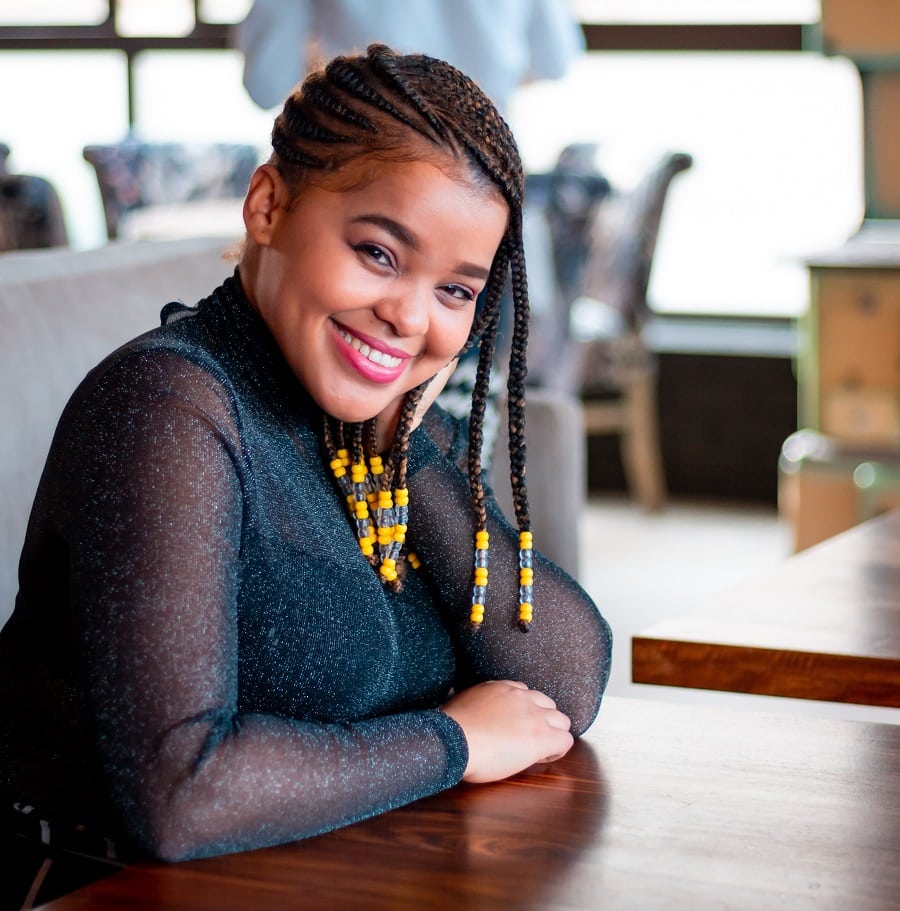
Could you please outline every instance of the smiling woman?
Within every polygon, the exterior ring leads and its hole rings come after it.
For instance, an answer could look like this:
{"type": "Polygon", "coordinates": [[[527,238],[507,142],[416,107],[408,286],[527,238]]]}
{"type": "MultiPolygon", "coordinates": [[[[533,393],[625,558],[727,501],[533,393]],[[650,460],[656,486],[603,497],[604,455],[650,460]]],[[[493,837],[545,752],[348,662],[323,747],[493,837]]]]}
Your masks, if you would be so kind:
{"type": "MultiPolygon", "coordinates": [[[[257,170],[243,206],[249,241],[241,266],[245,291],[252,306],[259,312],[297,376],[321,410],[342,421],[360,422],[375,418],[379,450],[385,448],[393,434],[405,395],[449,365],[463,349],[474,320],[476,298],[481,293],[507,225],[508,209],[498,191],[472,188],[455,162],[447,174],[436,165],[423,162],[384,162],[362,185],[348,191],[310,185],[295,200],[278,170],[270,164],[257,170]]],[[[346,165],[352,177],[361,165],[346,165]]]]}
{"type": "Polygon", "coordinates": [[[497,111],[469,79],[444,62],[373,46],[364,57],[338,58],[292,93],[274,127],[272,158],[255,173],[245,200],[246,243],[234,274],[194,308],[168,304],[159,327],[116,350],[87,376],[64,411],[37,495],[23,551],[17,608],[0,636],[0,798],[11,811],[3,826],[4,851],[22,877],[20,896],[43,901],[96,873],[85,857],[185,859],[310,837],[466,781],[492,782],[564,754],[596,715],[609,672],[610,630],[584,591],[535,549],[529,525],[523,419],[528,300],[522,244],[522,169],[513,136],[497,111]],[[510,476],[518,529],[511,528],[481,482],[481,429],[503,291],[508,281],[515,312],[509,371],[510,476]],[[478,349],[477,381],[468,423],[456,422],[433,404],[458,354],[478,349]]]}

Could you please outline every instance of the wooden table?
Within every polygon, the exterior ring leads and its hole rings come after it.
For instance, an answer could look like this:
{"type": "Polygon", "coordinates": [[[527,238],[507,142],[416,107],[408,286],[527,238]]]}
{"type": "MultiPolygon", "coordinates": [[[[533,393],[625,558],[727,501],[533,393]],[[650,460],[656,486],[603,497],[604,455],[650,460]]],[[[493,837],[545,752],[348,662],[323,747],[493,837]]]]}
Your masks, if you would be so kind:
{"type": "Polygon", "coordinates": [[[632,639],[632,678],[635,682],[883,706],[900,707],[900,510],[848,530],[790,558],[766,576],[728,592],[690,612],[661,621],[632,639]]]}
{"type": "Polygon", "coordinates": [[[563,761],[493,786],[465,786],[328,835],[272,849],[169,866],[149,864],[119,872],[49,906],[52,911],[131,909],[135,911],[282,911],[286,909],[503,911],[586,909],[606,911],[824,909],[836,911],[896,911],[900,898],[900,726],[751,713],[608,697],[594,726],[563,761]]]}

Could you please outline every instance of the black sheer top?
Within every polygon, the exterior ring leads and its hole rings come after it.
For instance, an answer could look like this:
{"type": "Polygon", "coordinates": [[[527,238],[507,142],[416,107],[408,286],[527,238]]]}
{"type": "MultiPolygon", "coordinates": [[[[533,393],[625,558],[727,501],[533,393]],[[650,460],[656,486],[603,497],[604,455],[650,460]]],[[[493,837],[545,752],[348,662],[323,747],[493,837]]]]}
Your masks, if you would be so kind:
{"type": "Polygon", "coordinates": [[[411,439],[409,540],[423,562],[397,595],[386,590],[362,556],[323,451],[320,412],[291,373],[270,335],[243,295],[237,274],[195,308],[166,307],[162,326],[117,350],[86,377],[63,413],[37,494],[22,555],[16,610],[0,636],[0,797],[57,820],[82,822],[141,851],[172,860],[242,850],[310,836],[401,805],[458,783],[467,763],[467,746],[460,726],[438,709],[451,691],[491,678],[520,679],[552,696],[580,733],[593,721],[609,672],[610,634],[594,605],[572,579],[537,555],[534,629],[526,636],[515,625],[518,578],[516,533],[491,505],[491,580],[484,628],[475,636],[467,631],[474,530],[467,483],[457,467],[458,426],[436,408],[411,439]]]}

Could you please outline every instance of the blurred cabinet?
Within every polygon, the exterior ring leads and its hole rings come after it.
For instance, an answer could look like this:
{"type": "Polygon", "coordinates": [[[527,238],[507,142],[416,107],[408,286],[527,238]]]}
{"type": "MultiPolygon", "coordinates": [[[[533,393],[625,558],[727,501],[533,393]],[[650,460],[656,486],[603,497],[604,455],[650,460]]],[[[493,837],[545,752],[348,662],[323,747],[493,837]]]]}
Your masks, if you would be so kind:
{"type": "Polygon", "coordinates": [[[811,286],[810,308],[801,323],[798,376],[800,431],[785,441],[779,464],[779,498],[781,510],[792,525],[796,550],[812,545],[884,510],[900,506],[900,221],[867,222],[844,246],[808,261],[811,286]]]}
{"type": "Polygon", "coordinates": [[[900,223],[890,227],[864,229],[842,248],[809,261],[811,294],[809,310],[802,323],[799,377],[801,426],[817,429],[829,437],[854,445],[893,449],[900,446],[900,223]]]}
{"type": "Polygon", "coordinates": [[[820,47],[827,54],[846,56],[853,61],[860,73],[863,91],[866,202],[866,218],[900,218],[900,2],[896,0],[821,0],[820,47]]]}
{"type": "Polygon", "coordinates": [[[800,551],[881,513],[900,507],[900,450],[868,450],[839,441],[810,429],[803,429],[792,434],[785,440],[779,459],[778,511],[788,522],[792,530],[794,551],[800,551]]]}
{"type": "Polygon", "coordinates": [[[862,58],[886,57],[893,56],[900,58],[900,8],[895,0],[821,0],[821,21],[822,43],[827,52],[862,58]]]}

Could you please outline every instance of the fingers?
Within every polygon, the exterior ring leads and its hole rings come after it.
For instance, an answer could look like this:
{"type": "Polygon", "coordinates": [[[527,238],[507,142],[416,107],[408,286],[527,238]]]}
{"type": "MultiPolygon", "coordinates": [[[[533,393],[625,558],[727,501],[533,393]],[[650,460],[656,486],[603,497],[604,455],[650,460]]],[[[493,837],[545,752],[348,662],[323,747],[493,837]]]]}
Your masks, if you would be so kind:
{"type": "MultiPolygon", "coordinates": [[[[528,692],[533,703],[539,707],[554,710],[556,709],[556,704],[554,700],[539,690],[531,689],[522,681],[497,681],[497,682],[520,690],[528,692]]],[[[570,721],[561,713],[557,713],[561,719],[564,719],[566,728],[568,728],[570,721]]]]}
{"type": "Polygon", "coordinates": [[[524,682],[504,680],[484,682],[460,693],[443,706],[443,710],[457,721],[463,729],[469,746],[469,764],[463,778],[471,782],[483,782],[501,779],[542,761],[551,761],[567,753],[573,742],[570,719],[557,709],[554,700],[541,691],[530,689],[524,682]]]}
{"type": "Polygon", "coordinates": [[[506,680],[499,681],[495,681],[498,683],[507,685],[519,689],[528,690],[529,688],[525,683],[520,681],[506,680]]]}

